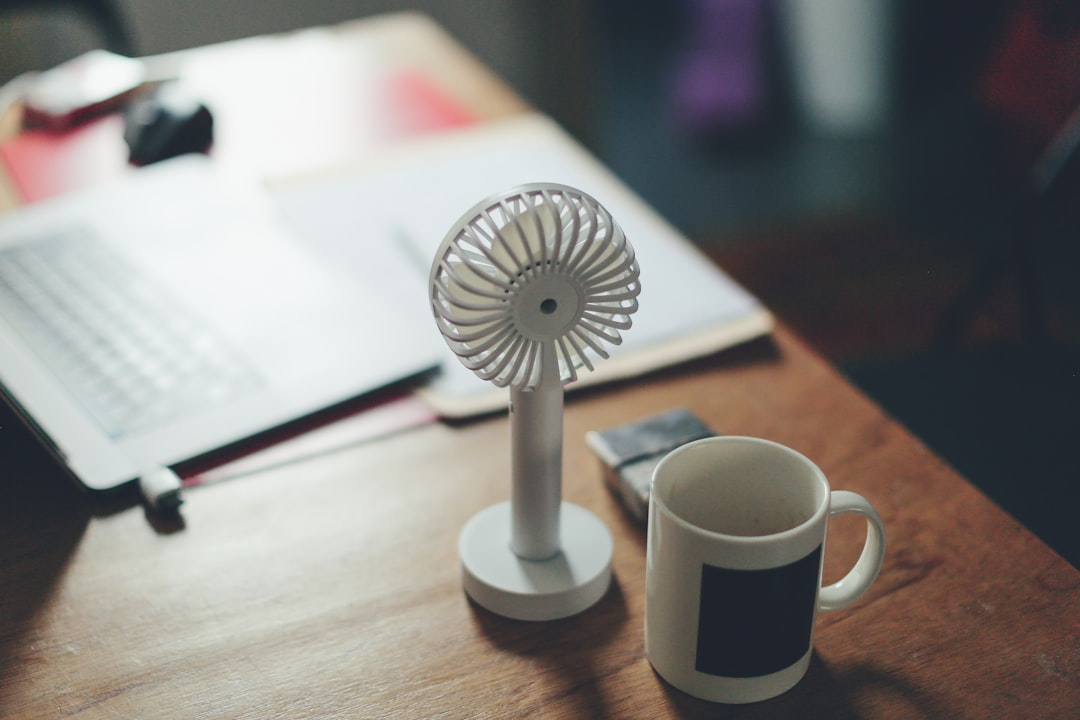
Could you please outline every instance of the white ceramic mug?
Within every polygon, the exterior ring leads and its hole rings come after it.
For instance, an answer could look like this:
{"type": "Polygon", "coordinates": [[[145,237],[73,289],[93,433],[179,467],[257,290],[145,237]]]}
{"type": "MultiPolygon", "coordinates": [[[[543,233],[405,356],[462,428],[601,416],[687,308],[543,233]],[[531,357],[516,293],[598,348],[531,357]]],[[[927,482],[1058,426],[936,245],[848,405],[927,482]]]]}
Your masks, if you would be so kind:
{"type": "Polygon", "coordinates": [[[730,703],[748,703],[771,698],[792,688],[805,674],[811,658],[814,621],[818,610],[833,610],[854,602],[870,587],[879,572],[884,555],[885,533],[880,516],[863,496],[847,491],[831,491],[824,473],[806,457],[782,445],[757,438],[722,436],[693,441],[671,452],[654,470],[648,523],[645,643],[648,658],[660,676],[677,688],[701,699],[730,703]],[[857,563],[842,580],[821,588],[822,563],[828,518],[843,513],[858,513],[867,517],[867,539],[857,563]]]}

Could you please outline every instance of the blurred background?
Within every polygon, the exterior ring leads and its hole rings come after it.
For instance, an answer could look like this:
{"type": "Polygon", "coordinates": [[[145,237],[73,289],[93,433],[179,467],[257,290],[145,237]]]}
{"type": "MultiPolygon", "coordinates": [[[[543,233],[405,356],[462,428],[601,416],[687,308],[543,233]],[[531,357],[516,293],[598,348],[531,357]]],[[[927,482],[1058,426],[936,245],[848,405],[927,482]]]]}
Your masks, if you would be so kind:
{"type": "Polygon", "coordinates": [[[383,12],[415,8],[432,16],[536,107],[557,119],[649,202],[916,435],[1071,561],[1080,565],[1080,539],[1069,502],[1080,479],[1072,437],[1080,426],[1080,202],[1074,153],[1080,130],[1080,4],[1067,0],[507,0],[495,2],[347,0],[187,0],[0,0],[0,82],[102,45],[126,54],[149,55],[253,35],[330,24],[383,12]]]}

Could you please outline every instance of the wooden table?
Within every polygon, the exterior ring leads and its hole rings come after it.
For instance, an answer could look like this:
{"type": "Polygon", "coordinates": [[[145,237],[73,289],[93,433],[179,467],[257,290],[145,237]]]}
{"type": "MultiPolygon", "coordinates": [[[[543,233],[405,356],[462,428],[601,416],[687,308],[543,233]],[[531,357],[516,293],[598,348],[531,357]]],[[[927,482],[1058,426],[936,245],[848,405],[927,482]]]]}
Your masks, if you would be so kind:
{"type": "MultiPolygon", "coordinates": [[[[615,535],[614,583],[600,604],[571,619],[535,625],[496,617],[470,603],[461,588],[455,541],[469,516],[509,494],[508,424],[504,415],[462,424],[430,423],[375,441],[191,490],[180,526],[150,523],[142,508],[120,498],[89,503],[68,491],[63,477],[12,428],[0,433],[0,717],[275,718],[755,717],[906,718],[1080,718],[1080,574],[986,498],[858,392],[781,324],[772,337],[678,368],[569,397],[565,417],[565,497],[598,513],[615,535]],[[602,484],[599,464],[584,445],[583,433],[685,405],[720,432],[763,436],[792,446],[817,461],[835,486],[866,494],[881,512],[890,535],[886,563],[878,581],[857,605],[819,617],[814,658],[808,676],[788,694],[761,704],[733,709],[697,701],[667,686],[651,669],[643,651],[645,530],[631,522],[602,484]]],[[[831,527],[826,579],[835,578],[853,561],[862,525],[840,517],[831,527]]],[[[432,27],[412,15],[376,22],[380,46],[395,38],[390,56],[407,56],[408,43],[431,38],[432,27]]],[[[513,96],[481,75],[495,106],[510,107],[513,96]]],[[[460,62],[459,50],[440,40],[442,49],[460,62]]]]}

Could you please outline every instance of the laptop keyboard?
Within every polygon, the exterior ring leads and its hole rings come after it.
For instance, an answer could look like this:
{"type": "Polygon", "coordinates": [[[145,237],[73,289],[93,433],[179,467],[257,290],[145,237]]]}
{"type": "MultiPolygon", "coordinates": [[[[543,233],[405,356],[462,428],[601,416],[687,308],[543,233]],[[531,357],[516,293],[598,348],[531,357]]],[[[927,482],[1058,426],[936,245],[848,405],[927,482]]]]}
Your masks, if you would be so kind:
{"type": "Polygon", "coordinates": [[[147,278],[138,274],[125,259],[84,230],[75,230],[0,249],[0,314],[22,335],[41,360],[114,438],[224,403],[256,387],[261,382],[256,372],[209,327],[147,278]]]}

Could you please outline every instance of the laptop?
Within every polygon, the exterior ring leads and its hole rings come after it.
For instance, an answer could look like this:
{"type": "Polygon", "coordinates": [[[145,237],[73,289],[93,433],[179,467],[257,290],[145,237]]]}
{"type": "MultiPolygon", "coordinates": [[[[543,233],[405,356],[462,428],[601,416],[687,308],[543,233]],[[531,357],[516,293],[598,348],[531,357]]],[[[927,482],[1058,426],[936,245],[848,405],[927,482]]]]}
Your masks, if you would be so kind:
{"type": "MultiPolygon", "coordinates": [[[[437,333],[413,313],[404,312],[352,268],[325,255],[282,222],[260,186],[226,172],[204,156],[190,155],[135,171],[115,183],[41,202],[0,217],[0,393],[83,485],[103,491],[135,479],[149,468],[176,465],[390,385],[416,378],[436,366],[441,350],[437,333]]],[[[355,242],[385,246],[385,239],[366,237],[355,242]]]]}

